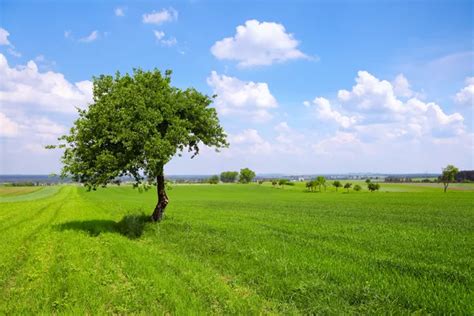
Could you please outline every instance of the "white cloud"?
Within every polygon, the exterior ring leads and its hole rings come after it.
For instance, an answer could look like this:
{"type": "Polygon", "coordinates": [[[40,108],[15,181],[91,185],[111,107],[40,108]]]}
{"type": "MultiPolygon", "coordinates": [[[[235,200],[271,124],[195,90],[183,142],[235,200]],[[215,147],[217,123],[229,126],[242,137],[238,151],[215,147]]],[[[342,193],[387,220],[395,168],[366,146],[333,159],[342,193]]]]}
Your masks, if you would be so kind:
{"type": "Polygon", "coordinates": [[[157,30],[154,30],[153,32],[157,40],[162,46],[171,47],[177,44],[177,42],[176,38],[172,37],[165,38],[165,32],[157,30]]]}
{"type": "Polygon", "coordinates": [[[71,113],[76,113],[75,107],[85,107],[88,103],[92,101],[92,82],[88,81],[83,81],[72,83],[65,79],[63,74],[51,71],[45,72],[40,72],[35,62],[31,60],[25,66],[10,67],[5,56],[0,53],[0,77],[4,80],[0,80],[0,100],[3,109],[15,109],[19,107],[32,110],[41,111],[71,113]]]}
{"type": "MultiPolygon", "coordinates": [[[[383,139],[388,142],[403,138],[408,139],[427,139],[459,136],[466,133],[463,116],[459,113],[447,114],[438,104],[431,102],[425,102],[415,97],[403,101],[396,97],[392,83],[384,80],[380,80],[366,71],[359,71],[356,79],[356,83],[351,90],[338,90],[338,100],[347,114],[344,115],[332,109],[329,101],[323,98],[316,98],[314,102],[317,106],[319,118],[323,120],[332,120],[338,123],[340,127],[350,129],[355,132],[357,137],[365,141],[375,141],[383,139]]],[[[399,83],[406,80],[401,79],[399,83]]]]}
{"type": "Polygon", "coordinates": [[[119,17],[121,17],[125,16],[125,8],[119,7],[118,7],[114,9],[114,14],[119,17]]]}
{"type": "Polygon", "coordinates": [[[10,34],[6,29],[0,27],[0,46],[7,46],[7,52],[11,55],[15,57],[21,57],[22,55],[21,53],[16,50],[14,45],[10,42],[8,38],[10,34]]]}
{"type": "Polygon", "coordinates": [[[15,48],[9,47],[7,50],[9,54],[10,54],[15,57],[21,57],[22,55],[22,54],[14,49],[15,48]]]}
{"type": "Polygon", "coordinates": [[[64,37],[67,38],[71,38],[72,34],[73,33],[69,30],[65,30],[67,31],[64,31],[64,37]]]}
{"type": "Polygon", "coordinates": [[[236,78],[223,75],[218,75],[214,70],[207,79],[207,82],[217,96],[215,103],[219,114],[224,115],[235,115],[244,116],[254,121],[264,121],[269,120],[272,116],[269,110],[278,106],[277,101],[271,93],[266,83],[257,83],[250,81],[248,82],[242,81],[236,78]]]}
{"type": "Polygon", "coordinates": [[[253,129],[246,129],[240,133],[233,135],[232,134],[228,136],[231,152],[238,155],[247,154],[255,155],[262,154],[267,154],[271,153],[272,149],[272,145],[261,137],[257,130],[253,129]]]}
{"type": "Polygon", "coordinates": [[[357,137],[354,133],[348,132],[338,131],[333,135],[318,141],[312,145],[312,148],[316,154],[320,155],[339,156],[343,155],[344,159],[348,159],[350,154],[350,157],[356,156],[362,154],[363,150],[362,151],[363,144],[357,137]]]}
{"type": "Polygon", "coordinates": [[[247,20],[244,25],[239,25],[236,29],[236,34],[232,37],[228,37],[216,42],[211,48],[212,54],[217,58],[238,61],[238,66],[245,67],[269,65],[294,59],[309,58],[305,54],[298,49],[299,42],[294,38],[292,34],[286,32],[285,27],[281,24],[270,22],[260,22],[256,20],[247,20]]]}
{"type": "Polygon", "coordinates": [[[158,25],[163,23],[168,22],[176,21],[178,18],[178,13],[174,8],[170,8],[168,9],[161,9],[163,10],[157,12],[155,11],[143,15],[142,18],[143,23],[150,24],[156,24],[158,25]]]}
{"type": "Polygon", "coordinates": [[[89,43],[94,41],[98,39],[99,37],[99,32],[96,30],[94,30],[88,35],[79,39],[78,41],[81,42],[85,43],[89,43]]]}
{"type": "Polygon", "coordinates": [[[464,104],[474,106],[474,77],[467,77],[465,81],[466,86],[459,91],[455,96],[455,101],[460,104],[464,104]]]}
{"type": "Polygon", "coordinates": [[[19,133],[20,128],[19,124],[15,122],[4,114],[0,112],[0,137],[13,137],[18,135],[19,133]]]}
{"type": "Polygon", "coordinates": [[[176,38],[172,37],[171,37],[167,39],[163,39],[159,42],[163,45],[169,47],[171,47],[177,44],[177,42],[176,38]]]}
{"type": "Polygon", "coordinates": [[[401,97],[409,97],[413,95],[413,91],[411,89],[410,84],[406,78],[403,74],[399,74],[392,83],[395,95],[401,97]]]}
{"type": "Polygon", "coordinates": [[[313,103],[316,107],[316,112],[318,117],[323,120],[327,120],[336,122],[340,126],[344,128],[348,128],[352,126],[360,119],[356,116],[348,116],[344,115],[337,111],[333,109],[329,101],[322,97],[318,97],[313,100],[313,103]]]}
{"type": "Polygon", "coordinates": [[[10,34],[8,31],[3,28],[0,27],[0,45],[10,46],[11,44],[8,38],[10,34]]]}
{"type": "Polygon", "coordinates": [[[154,30],[153,32],[157,40],[161,40],[165,35],[166,34],[162,31],[154,30]]]}

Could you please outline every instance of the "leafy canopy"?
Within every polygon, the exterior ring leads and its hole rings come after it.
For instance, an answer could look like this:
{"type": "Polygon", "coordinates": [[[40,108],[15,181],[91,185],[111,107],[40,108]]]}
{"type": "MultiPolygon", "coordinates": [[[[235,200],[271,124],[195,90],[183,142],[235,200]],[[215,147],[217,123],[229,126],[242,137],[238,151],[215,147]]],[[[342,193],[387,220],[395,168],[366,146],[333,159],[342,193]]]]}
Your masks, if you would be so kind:
{"type": "Polygon", "coordinates": [[[254,179],[256,175],[255,172],[248,168],[244,168],[240,170],[239,181],[239,182],[244,183],[249,183],[254,179]]]}
{"type": "Polygon", "coordinates": [[[455,178],[459,171],[459,169],[453,165],[448,165],[447,167],[443,168],[441,178],[442,182],[445,183],[454,182],[455,178]]]}
{"type": "Polygon", "coordinates": [[[220,174],[220,180],[223,182],[228,183],[235,182],[237,178],[239,173],[236,171],[225,171],[220,174]]]}
{"type": "Polygon", "coordinates": [[[219,123],[216,110],[209,107],[213,99],[192,88],[182,90],[171,85],[171,71],[166,71],[164,75],[158,70],[148,71],[134,69],[133,74],[122,75],[117,72],[115,76],[105,75],[93,78],[93,102],[86,110],[79,110],[79,117],[75,122],[68,135],[62,136],[59,140],[64,142],[57,147],[65,148],[62,160],[64,164],[62,174],[93,188],[99,185],[105,185],[120,176],[132,176],[138,185],[146,177],[153,179],[163,175],[163,167],[176,154],[186,149],[193,154],[192,158],[199,153],[199,146],[203,144],[218,149],[227,146],[226,135],[219,123]]]}

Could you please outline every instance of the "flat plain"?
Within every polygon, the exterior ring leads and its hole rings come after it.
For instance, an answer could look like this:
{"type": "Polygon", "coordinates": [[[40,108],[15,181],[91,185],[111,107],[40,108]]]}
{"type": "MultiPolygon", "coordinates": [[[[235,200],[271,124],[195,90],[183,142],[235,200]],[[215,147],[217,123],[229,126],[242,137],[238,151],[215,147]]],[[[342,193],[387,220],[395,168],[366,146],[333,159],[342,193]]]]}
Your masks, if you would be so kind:
{"type": "Polygon", "coordinates": [[[379,314],[474,314],[474,186],[470,184],[455,185],[445,195],[440,185],[382,184],[382,192],[356,192],[330,188],[326,192],[308,193],[302,183],[293,187],[275,188],[268,184],[175,185],[169,192],[170,203],[164,220],[157,225],[146,221],[156,202],[156,191],[139,192],[127,186],[106,188],[91,192],[74,185],[42,188],[35,191],[0,188],[0,314],[76,314],[130,313],[213,314],[334,314],[350,313],[379,314]]]}

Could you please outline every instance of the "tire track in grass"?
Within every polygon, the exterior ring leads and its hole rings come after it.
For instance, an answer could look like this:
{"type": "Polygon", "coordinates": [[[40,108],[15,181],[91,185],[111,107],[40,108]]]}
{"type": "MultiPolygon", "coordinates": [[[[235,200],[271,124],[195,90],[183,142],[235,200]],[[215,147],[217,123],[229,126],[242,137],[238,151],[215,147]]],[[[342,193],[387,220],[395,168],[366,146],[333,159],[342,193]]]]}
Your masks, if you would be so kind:
{"type": "Polygon", "coordinates": [[[52,204],[60,204],[55,209],[47,222],[40,224],[33,229],[30,233],[23,237],[20,241],[21,246],[19,248],[17,253],[14,257],[13,265],[9,268],[3,269],[4,275],[0,280],[0,288],[3,288],[3,296],[5,297],[11,287],[17,276],[27,262],[30,253],[29,250],[38,237],[45,227],[49,226],[58,216],[61,209],[63,205],[64,200],[68,197],[66,196],[58,201],[53,202],[52,204]]]}
{"type": "MultiPolygon", "coordinates": [[[[31,221],[32,218],[36,218],[40,215],[54,203],[55,202],[51,202],[35,211],[33,214],[22,214],[27,216],[25,217],[27,218],[21,219],[18,221],[2,227],[0,227],[0,233],[2,233],[12,228],[18,227],[20,225],[28,221],[31,221]]],[[[14,214],[9,218],[7,218],[4,222],[8,223],[8,221],[12,218],[18,218],[18,216],[14,214]]]]}

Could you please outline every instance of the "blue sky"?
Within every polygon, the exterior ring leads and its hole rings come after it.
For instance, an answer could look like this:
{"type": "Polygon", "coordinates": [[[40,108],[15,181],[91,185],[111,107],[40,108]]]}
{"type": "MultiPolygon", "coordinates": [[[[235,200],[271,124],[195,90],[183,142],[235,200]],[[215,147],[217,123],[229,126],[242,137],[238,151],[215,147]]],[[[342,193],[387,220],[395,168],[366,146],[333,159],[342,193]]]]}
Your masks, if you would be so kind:
{"type": "Polygon", "coordinates": [[[453,163],[464,169],[473,169],[473,96],[474,90],[473,3],[469,1],[268,1],[252,2],[185,1],[175,2],[153,1],[130,2],[56,1],[0,1],[0,174],[54,173],[60,169],[59,152],[44,151],[40,145],[50,143],[69,128],[75,117],[74,106],[84,107],[90,99],[90,81],[93,75],[130,72],[133,67],[173,69],[173,84],[182,87],[192,86],[205,93],[219,95],[215,105],[228,136],[232,147],[218,154],[206,149],[198,158],[176,157],[166,168],[168,174],[207,174],[249,166],[259,172],[307,173],[360,172],[437,172],[446,164],[453,163]]]}

